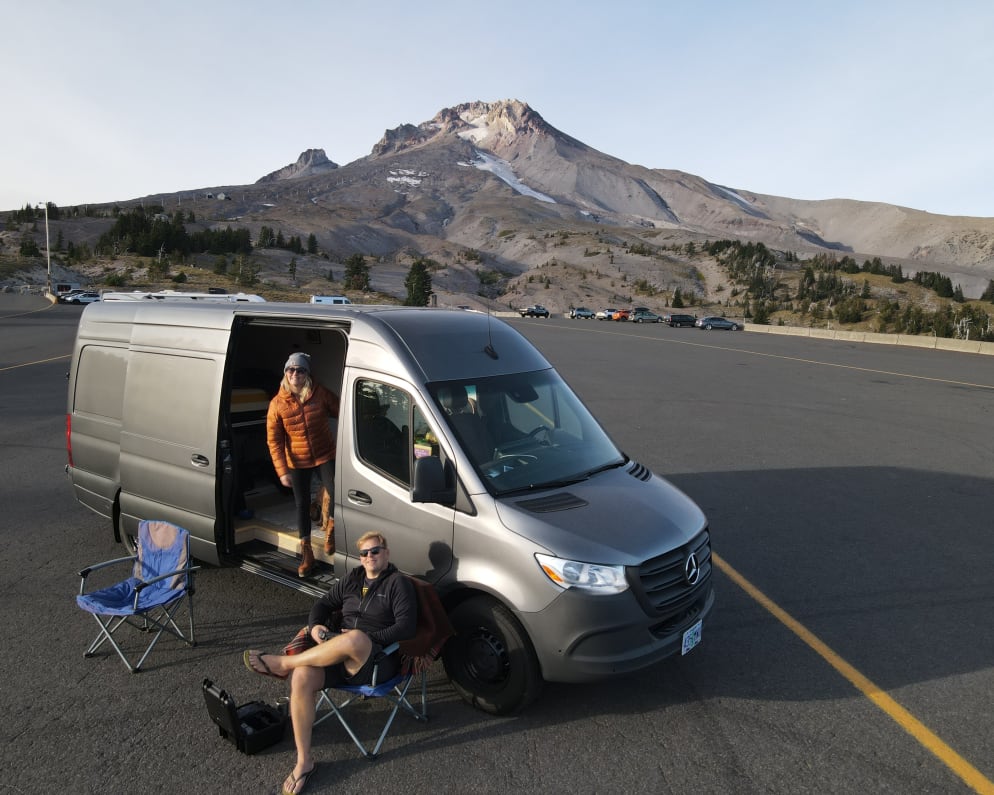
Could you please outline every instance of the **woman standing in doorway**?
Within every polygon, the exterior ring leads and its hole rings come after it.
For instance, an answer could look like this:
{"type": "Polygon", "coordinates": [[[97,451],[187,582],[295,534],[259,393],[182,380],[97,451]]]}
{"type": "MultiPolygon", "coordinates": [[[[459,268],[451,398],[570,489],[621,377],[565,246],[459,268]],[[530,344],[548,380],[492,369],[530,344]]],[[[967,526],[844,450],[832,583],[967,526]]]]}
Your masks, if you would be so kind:
{"type": "MultiPolygon", "coordinates": [[[[315,566],[311,541],[310,488],[312,475],[316,470],[331,499],[332,511],[334,503],[335,442],[330,429],[329,418],[337,419],[339,411],[339,397],[320,384],[315,384],[311,377],[310,356],[301,352],[290,354],[284,368],[284,376],[279,390],[270,403],[267,416],[267,442],[277,475],[285,487],[292,488],[296,507],[301,550],[301,560],[297,576],[306,577],[315,566]]],[[[326,551],[333,542],[333,519],[329,519],[325,542],[326,551]]]]}

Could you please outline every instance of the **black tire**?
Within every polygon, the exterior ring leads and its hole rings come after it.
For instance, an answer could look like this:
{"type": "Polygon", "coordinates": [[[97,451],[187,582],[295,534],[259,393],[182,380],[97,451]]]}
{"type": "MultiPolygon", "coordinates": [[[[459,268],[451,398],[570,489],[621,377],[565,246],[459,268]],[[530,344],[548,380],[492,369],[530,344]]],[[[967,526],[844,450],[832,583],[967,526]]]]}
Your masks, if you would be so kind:
{"type": "Polygon", "coordinates": [[[712,331],[712,326],[711,324],[707,324],[706,326],[705,324],[705,329],[710,331],[711,329],[712,331]]]}
{"type": "Polygon", "coordinates": [[[475,597],[458,605],[449,615],[456,634],[447,641],[443,650],[443,661],[446,672],[456,690],[463,699],[476,708],[493,715],[507,715],[519,712],[540,695],[543,684],[536,655],[527,635],[513,615],[504,605],[489,597],[475,597]]]}
{"type": "Polygon", "coordinates": [[[739,329],[738,325],[733,323],[730,328],[730,330],[735,331],[739,329]]]}

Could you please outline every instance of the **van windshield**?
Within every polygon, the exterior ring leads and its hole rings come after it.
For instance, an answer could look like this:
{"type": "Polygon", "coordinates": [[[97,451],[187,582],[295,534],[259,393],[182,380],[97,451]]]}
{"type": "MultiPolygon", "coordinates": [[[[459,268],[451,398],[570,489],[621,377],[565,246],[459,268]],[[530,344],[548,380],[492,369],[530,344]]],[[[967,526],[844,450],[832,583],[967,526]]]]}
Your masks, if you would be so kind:
{"type": "Polygon", "coordinates": [[[495,495],[555,488],[585,480],[597,472],[624,464],[627,460],[576,396],[554,370],[545,370],[475,380],[442,382],[430,385],[429,389],[451,429],[490,492],[495,495]]]}

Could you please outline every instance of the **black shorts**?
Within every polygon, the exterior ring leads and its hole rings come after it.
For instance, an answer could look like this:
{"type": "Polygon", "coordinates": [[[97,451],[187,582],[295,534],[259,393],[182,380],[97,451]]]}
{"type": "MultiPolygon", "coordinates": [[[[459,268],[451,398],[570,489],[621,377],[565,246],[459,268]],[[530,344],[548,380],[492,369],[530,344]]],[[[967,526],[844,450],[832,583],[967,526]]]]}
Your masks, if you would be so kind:
{"type": "MultiPolygon", "coordinates": [[[[361,668],[354,674],[350,676],[342,662],[325,668],[324,688],[335,687],[341,685],[362,685],[369,684],[372,680],[376,657],[382,652],[382,646],[374,642],[369,656],[361,668]]],[[[395,653],[382,658],[379,663],[377,683],[381,684],[396,676],[400,669],[399,654],[395,653]]]]}

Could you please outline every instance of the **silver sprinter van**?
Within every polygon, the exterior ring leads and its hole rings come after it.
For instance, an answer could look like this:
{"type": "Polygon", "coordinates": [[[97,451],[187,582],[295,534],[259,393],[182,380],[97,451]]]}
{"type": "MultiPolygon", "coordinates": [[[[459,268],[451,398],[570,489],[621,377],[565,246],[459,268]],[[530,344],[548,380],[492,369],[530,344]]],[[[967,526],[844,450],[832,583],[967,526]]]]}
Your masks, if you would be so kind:
{"type": "Polygon", "coordinates": [[[707,521],[697,506],[673,486],[621,452],[542,354],[508,324],[482,313],[397,307],[129,302],[89,305],[81,317],[71,365],[67,417],[68,470],[78,501],[109,519],[117,539],[131,545],[141,518],[170,520],[191,530],[195,555],[206,562],[235,565],[315,595],[357,564],[354,540],[368,530],[382,531],[390,541],[392,560],[405,572],[435,583],[457,630],[442,654],[447,673],[463,698],[491,714],[515,713],[539,695],[543,681],[584,682],[645,667],[696,646],[713,603],[711,550],[707,521]],[[314,378],[341,395],[335,488],[336,554],[320,561],[310,579],[297,578],[293,499],[276,479],[266,446],[265,415],[289,352],[310,353],[314,378]]]}

